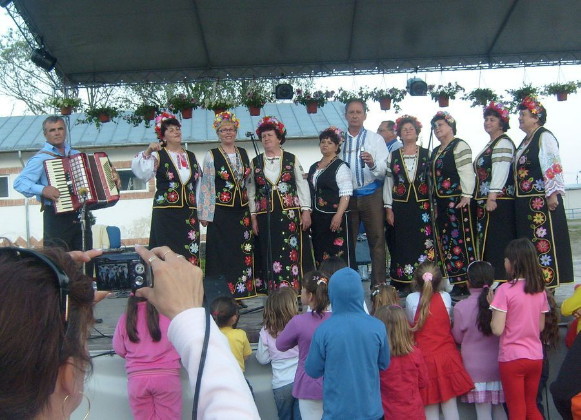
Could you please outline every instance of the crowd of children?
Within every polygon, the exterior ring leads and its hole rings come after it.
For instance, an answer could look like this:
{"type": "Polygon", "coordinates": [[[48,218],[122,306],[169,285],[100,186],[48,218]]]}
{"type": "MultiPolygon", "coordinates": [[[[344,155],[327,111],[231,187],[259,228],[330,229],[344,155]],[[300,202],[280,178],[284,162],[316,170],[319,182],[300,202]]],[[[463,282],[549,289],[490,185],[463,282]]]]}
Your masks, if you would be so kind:
{"type": "MultiPolygon", "coordinates": [[[[440,419],[440,411],[446,420],[459,420],[457,398],[474,405],[478,420],[543,419],[540,395],[548,376],[548,353],[558,341],[558,312],[551,294],[545,292],[543,275],[538,265],[535,248],[528,239],[511,241],[505,252],[505,269],[510,279],[494,289],[494,269],[488,262],[474,261],[468,268],[469,297],[453,305],[450,295],[442,290],[442,276],[439,268],[429,261],[419,264],[414,273],[415,292],[408,295],[403,309],[396,290],[390,285],[376,286],[371,293],[371,315],[367,314],[360,274],[337,261],[305,275],[300,297],[304,313],[299,313],[296,292],[288,287],[272,291],[266,300],[256,356],[259,363],[272,365],[272,391],[279,419],[440,419]]],[[[157,314],[149,304],[132,296],[115,332],[114,348],[126,361],[130,402],[135,418],[145,418],[143,410],[156,410],[164,418],[181,418],[181,389],[179,385],[179,358],[167,341],[168,320],[157,314]],[[159,376],[164,376],[161,387],[151,386],[159,376]]],[[[235,299],[220,297],[213,302],[210,310],[216,323],[227,338],[243,372],[251,351],[246,332],[235,327],[240,317],[235,299]]],[[[574,418],[572,413],[581,409],[581,398],[572,385],[580,381],[571,371],[579,373],[579,356],[568,355],[565,362],[573,367],[561,371],[551,388],[557,407],[563,418],[574,418]]],[[[562,309],[564,314],[580,315],[580,287],[562,309]]],[[[579,349],[578,335],[572,347],[579,349]]]]}

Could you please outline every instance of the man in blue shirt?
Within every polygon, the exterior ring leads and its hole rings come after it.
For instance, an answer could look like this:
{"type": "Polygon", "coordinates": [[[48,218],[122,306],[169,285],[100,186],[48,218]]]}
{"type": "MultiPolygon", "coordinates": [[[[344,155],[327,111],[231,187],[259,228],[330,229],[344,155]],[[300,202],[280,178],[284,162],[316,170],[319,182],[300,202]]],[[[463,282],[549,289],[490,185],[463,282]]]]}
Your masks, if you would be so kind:
{"type": "Polygon", "coordinates": [[[382,121],[377,129],[377,133],[382,136],[385,142],[386,146],[388,150],[388,154],[402,147],[403,143],[398,139],[395,130],[395,122],[390,120],[382,121]]]}
{"type": "MultiPolygon", "coordinates": [[[[59,190],[53,186],[49,186],[47,177],[44,168],[44,161],[55,158],[64,157],[80,152],[71,148],[66,142],[67,132],[65,121],[60,116],[48,116],[43,123],[43,132],[46,139],[45,145],[38,153],[31,157],[21,173],[14,182],[14,189],[28,197],[36,196],[37,201],[41,202],[41,210],[43,214],[43,227],[44,231],[43,242],[44,246],[59,246],[69,250],[82,250],[82,235],[79,211],[56,214],[53,207],[54,202],[58,201],[60,194],[59,190]]],[[[87,223],[85,239],[86,249],[92,249],[92,237],[89,223],[87,223]]]]}

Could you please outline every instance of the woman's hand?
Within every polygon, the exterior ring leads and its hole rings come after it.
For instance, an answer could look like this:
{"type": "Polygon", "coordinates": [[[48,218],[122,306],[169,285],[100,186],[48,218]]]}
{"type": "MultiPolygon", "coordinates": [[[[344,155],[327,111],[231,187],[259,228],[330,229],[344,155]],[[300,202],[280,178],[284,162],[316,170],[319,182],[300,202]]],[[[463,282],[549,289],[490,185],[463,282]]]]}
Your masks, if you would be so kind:
{"type": "Polygon", "coordinates": [[[548,209],[551,211],[555,211],[558,206],[558,192],[555,192],[546,198],[547,202],[548,209]]]}
{"type": "Polygon", "coordinates": [[[471,198],[469,197],[462,196],[460,200],[456,206],[456,208],[463,208],[467,206],[469,206],[471,198]]]}
{"type": "Polygon", "coordinates": [[[485,207],[488,212],[491,212],[497,209],[497,204],[496,199],[487,198],[486,204],[485,207]]]}
{"type": "Polygon", "coordinates": [[[152,152],[161,150],[162,146],[160,142],[152,142],[152,144],[151,142],[146,150],[145,150],[144,154],[147,158],[148,157],[152,154],[152,152]]]}
{"type": "Polygon", "coordinates": [[[100,255],[102,255],[103,251],[99,249],[90,249],[92,250],[84,251],[72,251],[68,252],[72,259],[78,263],[84,263],[88,262],[92,259],[100,255]]]}
{"type": "Polygon", "coordinates": [[[135,251],[152,266],[154,278],[154,288],[145,287],[137,290],[135,295],[145,298],[156,307],[159,312],[171,319],[187,309],[201,307],[204,293],[203,288],[203,274],[200,268],[190,263],[183,257],[175,253],[167,246],[154,248],[150,251],[144,247],[138,246],[135,251]]]}
{"type": "Polygon", "coordinates": [[[342,220],[343,215],[338,213],[336,213],[331,220],[330,229],[332,232],[336,232],[340,228],[342,220]]]}
{"type": "Polygon", "coordinates": [[[257,218],[255,214],[251,214],[251,218],[252,228],[254,235],[258,236],[259,234],[259,230],[258,225],[257,218]]]}
{"type": "Polygon", "coordinates": [[[302,230],[305,231],[309,229],[311,225],[311,220],[310,211],[308,210],[303,210],[301,214],[301,222],[302,230]]]}
{"type": "Polygon", "coordinates": [[[386,219],[387,223],[391,226],[394,226],[394,213],[392,208],[385,208],[386,214],[386,219]]]}

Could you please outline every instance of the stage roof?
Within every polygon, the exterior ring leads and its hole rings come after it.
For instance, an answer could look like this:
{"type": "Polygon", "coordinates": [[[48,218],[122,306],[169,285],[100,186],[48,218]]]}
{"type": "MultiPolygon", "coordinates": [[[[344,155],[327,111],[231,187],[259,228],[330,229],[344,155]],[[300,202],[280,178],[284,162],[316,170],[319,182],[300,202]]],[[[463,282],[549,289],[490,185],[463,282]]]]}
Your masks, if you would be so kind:
{"type": "Polygon", "coordinates": [[[146,82],[174,82],[186,80],[241,78],[315,76],[401,72],[477,68],[481,66],[506,67],[562,63],[577,64],[581,62],[581,0],[490,0],[486,1],[460,0],[176,0],[169,1],[134,0],[16,0],[7,7],[16,9],[38,40],[42,40],[47,51],[58,60],[56,70],[67,85],[95,85],[146,82]]]}

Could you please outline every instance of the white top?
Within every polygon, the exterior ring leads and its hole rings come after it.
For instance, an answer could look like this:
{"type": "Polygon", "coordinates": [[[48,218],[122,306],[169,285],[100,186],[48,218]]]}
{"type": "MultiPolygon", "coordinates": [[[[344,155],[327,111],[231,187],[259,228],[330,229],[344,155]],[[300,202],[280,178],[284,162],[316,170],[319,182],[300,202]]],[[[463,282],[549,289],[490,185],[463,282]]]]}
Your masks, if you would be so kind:
{"type": "MultiPolygon", "coordinates": [[[[231,350],[227,339],[220,331],[213,320],[210,320],[210,335],[204,370],[201,381],[198,414],[199,419],[215,419],[260,420],[259,414],[247,383],[231,350]]],[[[188,372],[192,394],[194,394],[205,329],[205,310],[201,308],[192,308],[178,314],[171,322],[168,332],[168,337],[181,357],[182,363],[188,372]]]]}
{"type": "MultiPolygon", "coordinates": [[[[294,176],[296,184],[297,194],[299,199],[301,210],[310,210],[311,204],[310,190],[307,180],[303,177],[304,171],[297,157],[295,155],[294,176]]],[[[264,156],[264,173],[266,177],[271,183],[276,185],[281,172],[281,157],[267,158],[269,157],[264,156]]],[[[247,187],[249,202],[249,208],[251,213],[255,213],[255,200],[256,191],[254,183],[254,176],[250,175],[247,187]]],[[[254,167],[252,164],[252,169],[254,173],[254,167]]]]}
{"type": "MultiPolygon", "coordinates": [[[[500,193],[507,181],[515,150],[514,144],[508,138],[501,138],[492,150],[492,178],[490,184],[484,183],[480,183],[480,194],[485,195],[489,192],[500,193]]],[[[480,159],[482,154],[487,150],[495,139],[489,141],[482,151],[475,157],[475,168],[477,163],[481,165],[480,159]]]]}
{"type": "MultiPolygon", "coordinates": [[[[140,152],[133,158],[131,168],[136,177],[146,182],[155,176],[155,174],[157,167],[157,162],[159,162],[159,153],[155,151],[149,156],[145,156],[144,152],[140,152]]],[[[173,163],[178,170],[179,177],[182,184],[185,184],[190,177],[191,173],[191,170],[189,166],[185,166],[180,163],[184,161],[184,157],[186,164],[188,161],[186,153],[179,153],[170,151],[166,149],[173,163]],[[178,159],[180,154],[183,159],[178,159]]]]}
{"type": "Polygon", "coordinates": [[[376,180],[383,182],[386,171],[386,162],[388,155],[388,151],[384,139],[378,134],[368,130],[362,129],[358,135],[353,136],[346,131],[346,140],[342,143],[341,159],[348,164],[352,173],[353,181],[353,185],[355,189],[367,185],[376,180]],[[375,167],[371,170],[367,165],[363,165],[360,157],[361,151],[361,147],[373,157],[375,167]]]}
{"type": "MultiPolygon", "coordinates": [[[[352,174],[348,166],[343,162],[337,169],[335,176],[337,184],[339,188],[339,197],[348,196],[352,196],[353,190],[353,181],[352,174]]],[[[316,189],[318,177],[328,168],[324,168],[322,169],[316,169],[316,170],[313,176],[313,184],[316,189]]]]}
{"type": "Polygon", "coordinates": [[[271,363],[272,367],[272,388],[276,389],[294,382],[295,375],[298,364],[298,345],[284,352],[279,351],[276,347],[276,338],[272,337],[263,327],[260,331],[259,336],[259,340],[256,355],[257,361],[262,364],[266,364],[271,363]]]}
{"type": "MultiPolygon", "coordinates": [[[[419,305],[420,297],[420,292],[414,292],[409,294],[406,298],[406,306],[405,310],[408,321],[413,325],[416,312],[419,305]]],[[[450,296],[447,292],[439,291],[449,315],[451,321],[452,319],[452,300],[450,296]]]]}

